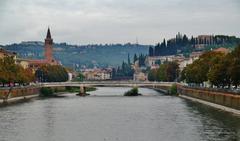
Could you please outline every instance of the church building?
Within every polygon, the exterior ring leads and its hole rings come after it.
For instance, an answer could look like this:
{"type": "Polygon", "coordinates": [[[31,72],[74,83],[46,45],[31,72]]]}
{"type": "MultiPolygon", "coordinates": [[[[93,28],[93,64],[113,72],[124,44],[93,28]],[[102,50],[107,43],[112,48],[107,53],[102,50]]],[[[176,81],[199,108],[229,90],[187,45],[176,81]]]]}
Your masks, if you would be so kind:
{"type": "Polygon", "coordinates": [[[56,60],[54,59],[53,54],[53,38],[52,40],[50,29],[48,28],[44,46],[44,59],[37,60],[33,59],[17,59],[17,61],[20,65],[24,66],[24,68],[28,67],[33,69],[34,70],[35,70],[41,66],[44,65],[60,65],[60,63],[56,60]]]}

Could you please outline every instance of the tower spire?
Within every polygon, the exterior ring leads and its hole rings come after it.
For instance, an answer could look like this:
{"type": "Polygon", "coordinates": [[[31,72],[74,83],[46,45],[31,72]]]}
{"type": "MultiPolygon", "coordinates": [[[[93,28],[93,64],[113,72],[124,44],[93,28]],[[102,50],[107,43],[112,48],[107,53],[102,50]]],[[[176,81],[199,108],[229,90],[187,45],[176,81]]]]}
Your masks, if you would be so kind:
{"type": "Polygon", "coordinates": [[[48,28],[47,34],[46,38],[51,38],[51,34],[49,26],[48,28]]]}

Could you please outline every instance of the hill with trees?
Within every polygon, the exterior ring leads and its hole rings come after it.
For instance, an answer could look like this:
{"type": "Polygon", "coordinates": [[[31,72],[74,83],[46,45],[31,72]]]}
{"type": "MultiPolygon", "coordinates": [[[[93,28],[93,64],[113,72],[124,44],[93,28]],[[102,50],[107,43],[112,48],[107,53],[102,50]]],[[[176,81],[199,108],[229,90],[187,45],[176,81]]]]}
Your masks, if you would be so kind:
{"type": "MultiPolygon", "coordinates": [[[[58,60],[60,60],[63,65],[66,66],[76,69],[85,68],[85,67],[89,68],[98,67],[107,67],[112,66],[116,67],[121,65],[123,60],[126,62],[127,60],[128,54],[132,57],[136,54],[147,54],[149,46],[147,45],[130,44],[130,43],[125,44],[121,44],[89,45],[70,45],[66,43],[55,43],[54,46],[54,57],[58,60]]],[[[44,54],[44,43],[42,42],[22,42],[22,43],[3,46],[6,49],[17,53],[19,57],[24,58],[34,58],[39,59],[43,58],[44,54]]]]}
{"type": "Polygon", "coordinates": [[[149,50],[149,56],[156,56],[175,55],[181,53],[187,56],[188,55],[192,52],[195,51],[206,51],[217,48],[222,47],[230,48],[232,49],[237,46],[236,45],[240,44],[240,38],[234,37],[236,36],[218,35],[200,35],[196,37],[187,37],[187,35],[183,35],[180,33],[178,33],[175,38],[167,40],[166,42],[165,38],[161,43],[159,43],[154,47],[150,47],[149,50]]]}

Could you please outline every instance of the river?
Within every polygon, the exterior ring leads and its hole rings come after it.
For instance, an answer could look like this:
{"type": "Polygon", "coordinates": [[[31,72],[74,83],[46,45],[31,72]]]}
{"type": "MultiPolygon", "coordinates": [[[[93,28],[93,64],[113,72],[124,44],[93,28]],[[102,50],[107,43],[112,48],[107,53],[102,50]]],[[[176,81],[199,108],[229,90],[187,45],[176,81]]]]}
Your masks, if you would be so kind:
{"type": "Polygon", "coordinates": [[[176,97],[166,96],[158,92],[151,89],[141,88],[139,90],[144,96],[132,97],[125,97],[121,95],[131,88],[109,87],[99,87],[96,91],[90,92],[92,96],[84,97],[79,97],[73,94],[65,94],[63,98],[56,98],[32,100],[28,102],[0,108],[0,141],[217,141],[231,141],[240,140],[240,118],[225,112],[223,112],[207,106],[176,97]]]}

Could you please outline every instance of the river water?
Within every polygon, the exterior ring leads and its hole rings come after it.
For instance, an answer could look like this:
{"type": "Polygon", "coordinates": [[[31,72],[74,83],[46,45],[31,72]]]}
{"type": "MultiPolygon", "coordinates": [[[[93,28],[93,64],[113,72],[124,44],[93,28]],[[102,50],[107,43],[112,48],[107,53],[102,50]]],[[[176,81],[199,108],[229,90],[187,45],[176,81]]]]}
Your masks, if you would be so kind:
{"type": "Polygon", "coordinates": [[[91,96],[85,97],[79,97],[73,94],[67,94],[62,98],[41,99],[6,107],[0,108],[0,141],[233,141],[240,140],[240,118],[236,116],[217,110],[213,108],[176,97],[166,96],[153,90],[144,88],[139,89],[143,96],[135,97],[125,97],[121,96],[130,88],[122,88],[98,87],[96,92],[91,92],[91,96]]]}

